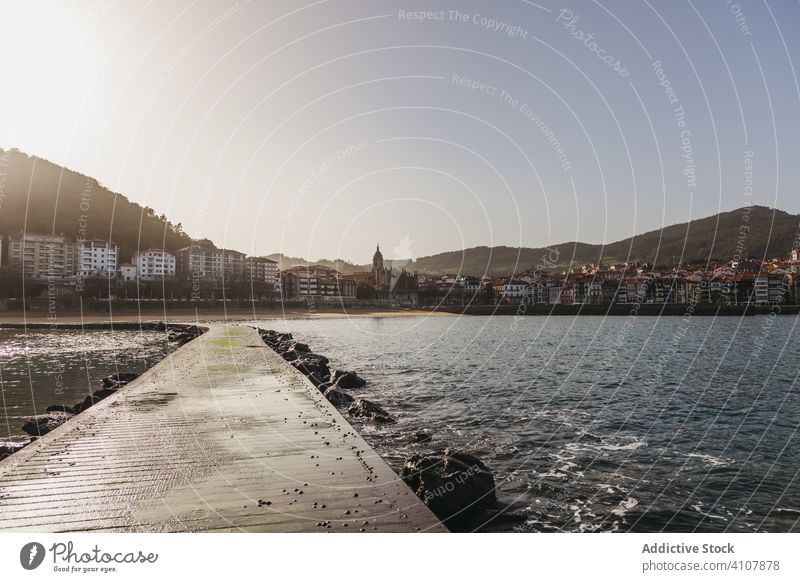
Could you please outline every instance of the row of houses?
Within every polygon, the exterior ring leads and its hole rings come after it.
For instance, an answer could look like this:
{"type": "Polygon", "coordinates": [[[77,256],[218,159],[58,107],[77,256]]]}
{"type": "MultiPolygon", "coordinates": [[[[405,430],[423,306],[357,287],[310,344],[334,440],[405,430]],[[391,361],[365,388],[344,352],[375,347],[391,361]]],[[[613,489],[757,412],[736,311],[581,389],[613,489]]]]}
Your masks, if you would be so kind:
{"type": "Polygon", "coordinates": [[[197,282],[217,284],[227,281],[236,282],[243,281],[271,286],[278,284],[277,262],[264,257],[248,257],[242,252],[217,248],[212,245],[193,244],[171,253],[161,249],[152,248],[134,252],[127,262],[121,262],[119,246],[111,242],[100,240],[72,240],[60,235],[29,233],[19,233],[0,238],[0,266],[29,280],[71,283],[87,278],[115,278],[123,282],[142,280],[176,279],[191,284],[197,282]]]}
{"type": "Polygon", "coordinates": [[[513,304],[525,303],[542,304],[629,304],[644,303],[659,304],[722,303],[734,305],[753,303],[760,305],[794,304],[800,302],[800,261],[796,250],[790,258],[763,263],[756,261],[731,262],[711,267],[658,270],[645,265],[641,266],[624,264],[603,268],[592,265],[576,271],[531,271],[509,277],[496,278],[453,275],[427,279],[421,281],[421,289],[435,289],[451,303],[482,302],[513,304]]]}
{"type": "Polygon", "coordinates": [[[308,302],[353,301],[357,299],[374,303],[385,303],[398,306],[415,307],[419,305],[419,278],[417,274],[408,272],[403,268],[385,265],[379,244],[373,256],[372,267],[369,271],[346,273],[341,273],[334,269],[318,265],[300,265],[288,268],[280,273],[280,284],[284,298],[308,302]],[[360,297],[359,288],[364,292],[360,297]]]}
{"type": "Polygon", "coordinates": [[[214,297],[214,292],[226,287],[230,290],[239,283],[244,283],[243,292],[270,298],[281,296],[288,300],[308,302],[353,301],[357,299],[359,285],[366,284],[370,291],[368,299],[372,301],[386,301],[401,305],[417,306],[417,276],[402,269],[385,267],[380,249],[376,250],[371,271],[343,274],[334,269],[318,265],[298,265],[279,271],[277,262],[265,257],[253,257],[234,250],[218,248],[210,244],[192,244],[171,253],[161,249],[148,249],[134,252],[127,262],[121,262],[119,246],[109,241],[97,240],[72,240],[60,235],[21,233],[0,238],[0,267],[29,280],[81,287],[85,278],[113,279],[120,283],[132,283],[138,281],[173,280],[191,291],[191,298],[214,297]],[[7,245],[7,253],[3,253],[3,242],[7,245]]]}

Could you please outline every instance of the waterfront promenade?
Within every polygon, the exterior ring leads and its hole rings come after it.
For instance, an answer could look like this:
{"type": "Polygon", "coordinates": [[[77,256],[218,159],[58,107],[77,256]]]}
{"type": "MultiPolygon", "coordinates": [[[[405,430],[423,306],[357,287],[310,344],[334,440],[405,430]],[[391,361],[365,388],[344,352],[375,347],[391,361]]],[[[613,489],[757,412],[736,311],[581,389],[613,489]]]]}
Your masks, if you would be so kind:
{"type": "Polygon", "coordinates": [[[436,518],[308,380],[265,346],[255,330],[245,326],[210,324],[208,332],[175,351],[135,381],[26,448],[0,462],[0,531],[112,531],[145,532],[241,531],[256,532],[379,532],[446,531],[436,518]]]}

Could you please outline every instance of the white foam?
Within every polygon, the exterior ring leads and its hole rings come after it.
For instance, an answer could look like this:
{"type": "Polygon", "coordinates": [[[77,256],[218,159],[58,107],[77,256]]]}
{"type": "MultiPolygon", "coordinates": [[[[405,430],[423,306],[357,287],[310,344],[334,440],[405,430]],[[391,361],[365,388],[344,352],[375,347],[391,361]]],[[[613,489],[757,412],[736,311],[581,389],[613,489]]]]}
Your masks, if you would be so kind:
{"type": "Polygon", "coordinates": [[[627,497],[626,499],[620,502],[617,508],[610,512],[621,517],[639,504],[638,500],[631,497],[627,497]]]}

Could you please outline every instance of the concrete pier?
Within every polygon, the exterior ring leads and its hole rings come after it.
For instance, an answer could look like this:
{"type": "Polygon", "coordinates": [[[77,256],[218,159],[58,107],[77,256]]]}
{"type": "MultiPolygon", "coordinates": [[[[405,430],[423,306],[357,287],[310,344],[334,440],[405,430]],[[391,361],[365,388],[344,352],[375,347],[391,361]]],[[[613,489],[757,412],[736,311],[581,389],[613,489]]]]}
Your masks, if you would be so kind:
{"type": "Polygon", "coordinates": [[[0,463],[0,531],[73,531],[181,532],[208,531],[289,532],[383,532],[446,531],[437,519],[308,380],[265,346],[255,330],[244,326],[213,324],[207,333],[175,351],[131,384],[0,463]]]}

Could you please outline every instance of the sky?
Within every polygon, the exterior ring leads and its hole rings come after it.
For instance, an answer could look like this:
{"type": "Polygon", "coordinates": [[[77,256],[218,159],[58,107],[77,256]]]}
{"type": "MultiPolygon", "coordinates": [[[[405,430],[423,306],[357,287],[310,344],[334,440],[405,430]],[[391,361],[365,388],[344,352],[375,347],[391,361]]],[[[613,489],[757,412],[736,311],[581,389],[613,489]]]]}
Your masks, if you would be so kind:
{"type": "Polygon", "coordinates": [[[309,259],[340,258],[367,264],[379,241],[386,258],[406,259],[482,245],[539,246],[575,240],[591,243],[611,242],[657,228],[756,203],[799,213],[800,117],[798,2],[644,0],[590,2],[317,0],[144,2],[140,0],[16,1],[0,2],[0,145],[36,155],[99,179],[102,184],[181,223],[188,234],[254,255],[277,252],[309,259]]]}

